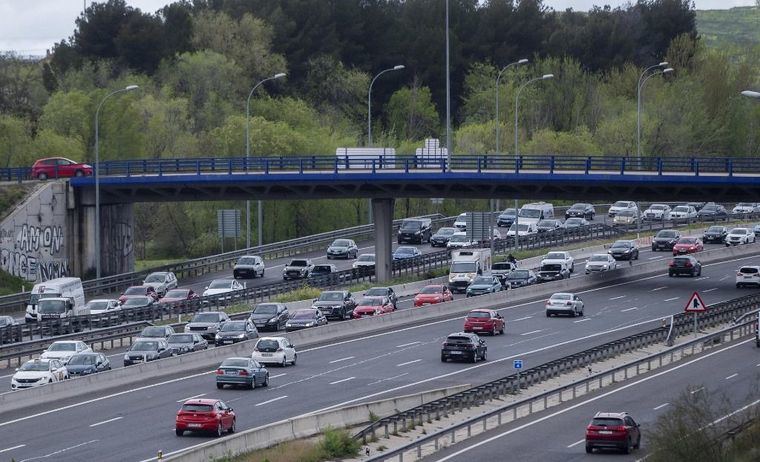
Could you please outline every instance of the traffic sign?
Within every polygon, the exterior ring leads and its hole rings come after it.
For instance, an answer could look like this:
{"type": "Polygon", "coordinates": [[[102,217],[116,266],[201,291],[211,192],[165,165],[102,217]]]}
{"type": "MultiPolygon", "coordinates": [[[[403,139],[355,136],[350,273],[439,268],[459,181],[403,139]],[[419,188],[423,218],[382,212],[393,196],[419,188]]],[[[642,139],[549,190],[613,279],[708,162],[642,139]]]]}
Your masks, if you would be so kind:
{"type": "Polygon", "coordinates": [[[687,303],[684,310],[686,312],[703,312],[707,310],[706,305],[701,298],[697,291],[693,293],[693,294],[687,303]]]}
{"type": "Polygon", "coordinates": [[[513,360],[513,365],[514,369],[521,369],[523,366],[523,360],[513,360]]]}

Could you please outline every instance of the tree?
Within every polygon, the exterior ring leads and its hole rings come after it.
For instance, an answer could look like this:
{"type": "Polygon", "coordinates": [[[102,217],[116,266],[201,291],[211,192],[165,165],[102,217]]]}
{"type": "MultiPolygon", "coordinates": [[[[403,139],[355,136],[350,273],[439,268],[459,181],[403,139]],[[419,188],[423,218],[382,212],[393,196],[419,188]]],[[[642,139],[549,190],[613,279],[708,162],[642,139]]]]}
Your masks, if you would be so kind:
{"type": "Polygon", "coordinates": [[[12,54],[0,54],[0,113],[16,115],[27,118],[37,119],[47,99],[47,94],[43,84],[42,77],[39,64],[23,60],[12,54]]]}
{"type": "Polygon", "coordinates": [[[439,118],[432,101],[431,91],[428,87],[419,85],[416,81],[412,87],[405,87],[397,91],[392,95],[387,108],[389,130],[395,133],[399,139],[411,139],[418,140],[435,135],[439,128],[438,124],[439,118]]]}
{"type": "Polygon", "coordinates": [[[124,63],[131,68],[151,75],[157,68],[161,60],[166,56],[167,52],[163,24],[157,16],[139,13],[138,9],[134,14],[129,15],[126,20],[122,23],[114,40],[114,45],[120,61],[124,63]]]}
{"type": "Polygon", "coordinates": [[[39,120],[40,129],[49,131],[62,137],[78,141],[83,146],[89,146],[94,133],[93,121],[95,108],[89,95],[79,90],[68,92],[57,92],[51,96],[39,120]]]}
{"type": "Polygon", "coordinates": [[[9,115],[4,114],[0,114],[0,165],[5,168],[9,167],[26,166],[31,166],[32,156],[30,156],[30,148],[31,140],[29,134],[29,129],[26,123],[23,119],[9,115]]]}
{"type": "Polygon", "coordinates": [[[80,55],[92,60],[103,58],[116,58],[120,56],[117,44],[117,38],[123,26],[139,11],[128,6],[124,0],[109,0],[103,3],[93,2],[76,21],[76,29],[74,33],[73,42],[75,48],[80,55]]]}

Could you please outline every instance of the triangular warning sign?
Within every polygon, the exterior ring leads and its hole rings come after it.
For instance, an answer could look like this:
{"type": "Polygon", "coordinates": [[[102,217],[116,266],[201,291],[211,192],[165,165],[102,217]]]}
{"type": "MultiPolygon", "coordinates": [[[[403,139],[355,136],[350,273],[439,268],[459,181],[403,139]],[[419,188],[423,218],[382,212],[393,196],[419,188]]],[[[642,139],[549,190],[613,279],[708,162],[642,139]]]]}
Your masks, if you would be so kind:
{"type": "Polygon", "coordinates": [[[693,293],[693,294],[687,303],[685,307],[685,312],[703,312],[707,310],[706,305],[701,298],[697,291],[693,293]]]}

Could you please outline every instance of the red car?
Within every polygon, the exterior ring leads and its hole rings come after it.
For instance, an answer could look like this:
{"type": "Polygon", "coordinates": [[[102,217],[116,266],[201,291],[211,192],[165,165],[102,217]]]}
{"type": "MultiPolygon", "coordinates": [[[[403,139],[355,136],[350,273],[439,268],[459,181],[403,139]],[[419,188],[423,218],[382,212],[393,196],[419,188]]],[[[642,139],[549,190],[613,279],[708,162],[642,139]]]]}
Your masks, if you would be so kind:
{"type": "Polygon", "coordinates": [[[185,401],[176,416],[175,431],[177,436],[182,436],[185,431],[194,431],[211,432],[221,437],[224,432],[235,433],[236,416],[233,410],[222,401],[217,399],[190,399],[185,401]]]}
{"type": "Polygon", "coordinates": [[[587,453],[592,453],[595,448],[602,449],[618,449],[627,454],[633,449],[639,449],[641,441],[641,434],[639,425],[626,412],[612,413],[599,412],[594,417],[590,424],[587,426],[585,440],[587,453]]]}
{"type": "Polygon", "coordinates": [[[353,311],[353,318],[369,317],[393,312],[395,308],[391,302],[387,297],[366,297],[359,302],[359,303],[353,311]]]}
{"type": "Polygon", "coordinates": [[[168,291],[161,300],[163,304],[164,303],[187,301],[199,298],[199,295],[191,289],[176,288],[168,291]]]}
{"type": "Polygon", "coordinates": [[[447,285],[428,285],[421,290],[414,298],[414,307],[420,307],[426,304],[433,304],[451,301],[453,300],[453,295],[447,285]]]}
{"type": "Polygon", "coordinates": [[[464,327],[464,332],[472,332],[480,334],[487,332],[492,334],[490,335],[504,334],[505,324],[504,318],[497,311],[486,309],[476,309],[469,312],[465,320],[464,327]]]}
{"type": "Polygon", "coordinates": [[[694,237],[683,237],[678,240],[674,246],[672,251],[674,256],[682,254],[686,254],[699,252],[704,250],[703,243],[701,239],[694,237]]]}
{"type": "Polygon", "coordinates": [[[93,174],[93,167],[88,164],[80,163],[61,157],[40,159],[35,162],[32,167],[32,177],[42,180],[53,178],[89,176],[93,174]]]}
{"type": "Polygon", "coordinates": [[[122,305],[128,298],[149,296],[156,300],[156,302],[159,298],[156,290],[152,286],[144,285],[139,286],[132,286],[126,289],[120,296],[118,300],[122,305]]]}

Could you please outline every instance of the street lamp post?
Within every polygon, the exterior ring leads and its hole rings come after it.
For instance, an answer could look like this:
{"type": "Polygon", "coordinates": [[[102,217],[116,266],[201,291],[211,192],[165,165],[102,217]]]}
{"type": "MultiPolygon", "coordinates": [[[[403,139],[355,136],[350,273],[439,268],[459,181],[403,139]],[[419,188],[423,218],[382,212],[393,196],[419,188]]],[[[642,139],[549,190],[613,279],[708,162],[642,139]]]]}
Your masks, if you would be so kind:
{"type": "Polygon", "coordinates": [[[499,144],[500,146],[500,128],[499,103],[500,79],[503,73],[513,66],[526,64],[530,61],[524,58],[509,64],[504,67],[500,71],[497,76],[496,83],[495,111],[496,132],[495,151],[497,155],[500,153],[499,144]]]}
{"type": "MultiPolygon", "coordinates": [[[[246,103],[246,125],[245,129],[246,145],[246,159],[250,158],[250,139],[249,135],[250,115],[250,100],[255,90],[264,83],[268,81],[285,77],[286,73],[278,73],[270,77],[264,79],[254,86],[249,93],[246,103]]],[[[258,234],[258,245],[261,246],[263,242],[262,239],[262,229],[263,231],[262,220],[263,216],[262,209],[262,204],[261,200],[258,200],[258,212],[257,216],[258,234]]],[[[250,248],[250,200],[246,200],[246,248],[250,248]]]]}
{"type": "Polygon", "coordinates": [[[368,141],[368,147],[372,147],[372,128],[371,105],[371,95],[374,82],[382,75],[385,73],[404,69],[406,67],[403,65],[398,65],[384,70],[378,73],[372,80],[369,86],[368,93],[368,116],[367,114],[368,133],[367,137],[368,141]]]}
{"type": "Polygon", "coordinates": [[[112,96],[120,93],[127,92],[138,89],[139,85],[129,85],[124,88],[112,92],[106,95],[101,101],[96,109],[95,120],[95,167],[94,171],[95,181],[95,240],[96,274],[97,279],[101,279],[101,240],[100,217],[100,195],[99,188],[100,178],[99,169],[100,165],[99,158],[99,113],[106,100],[112,96]]]}
{"type": "Polygon", "coordinates": [[[450,113],[450,76],[449,29],[449,0],[445,0],[445,39],[446,85],[446,142],[448,161],[447,171],[451,171],[452,147],[450,113]]]}
{"type": "Polygon", "coordinates": [[[641,109],[641,91],[643,84],[642,80],[648,72],[654,69],[659,68],[666,68],[669,64],[666,60],[656,65],[651,66],[647,68],[643,71],[639,77],[637,84],[637,157],[640,161],[641,157],[640,137],[641,135],[641,119],[640,115],[641,109]]]}

